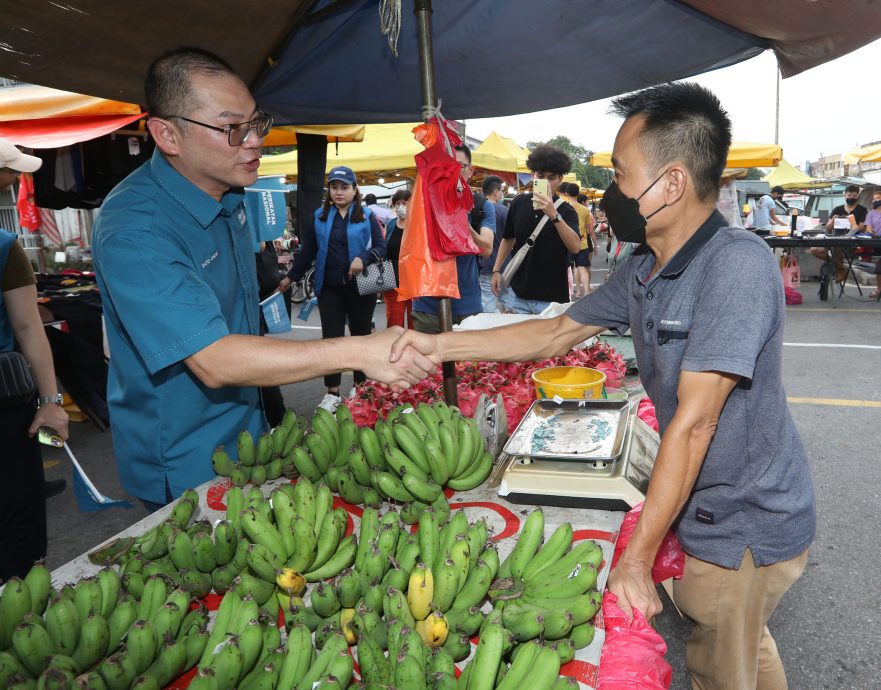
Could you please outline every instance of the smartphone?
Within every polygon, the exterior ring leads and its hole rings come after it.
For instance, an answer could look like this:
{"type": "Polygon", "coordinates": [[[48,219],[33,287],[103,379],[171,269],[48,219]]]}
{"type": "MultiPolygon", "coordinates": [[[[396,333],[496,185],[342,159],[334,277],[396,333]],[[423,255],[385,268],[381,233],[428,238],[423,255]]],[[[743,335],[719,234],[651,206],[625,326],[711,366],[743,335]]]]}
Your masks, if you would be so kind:
{"type": "Polygon", "coordinates": [[[40,426],[37,434],[39,443],[56,448],[61,448],[64,446],[64,442],[56,430],[47,426],[40,426]]]}
{"type": "MultiPolygon", "coordinates": [[[[545,179],[535,179],[533,182],[533,192],[540,194],[551,199],[551,192],[549,186],[549,182],[545,179]]],[[[533,197],[533,208],[540,208],[541,204],[533,197]]]]}

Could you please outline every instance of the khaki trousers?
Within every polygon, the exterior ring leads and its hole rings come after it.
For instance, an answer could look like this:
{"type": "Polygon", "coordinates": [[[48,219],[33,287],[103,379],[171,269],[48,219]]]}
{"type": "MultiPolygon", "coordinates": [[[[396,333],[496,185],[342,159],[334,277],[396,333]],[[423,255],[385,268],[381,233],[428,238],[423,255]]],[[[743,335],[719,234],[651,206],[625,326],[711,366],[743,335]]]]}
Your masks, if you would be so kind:
{"type": "Polygon", "coordinates": [[[800,576],[806,566],[807,550],[795,558],[768,566],[756,567],[751,553],[748,549],[738,570],[730,570],[687,555],[683,579],[673,581],[673,598],[680,610],[694,622],[695,626],[686,643],[686,664],[694,690],[786,690],[788,686],[776,645],[767,627],[767,623],[782,596],[800,576]]]}

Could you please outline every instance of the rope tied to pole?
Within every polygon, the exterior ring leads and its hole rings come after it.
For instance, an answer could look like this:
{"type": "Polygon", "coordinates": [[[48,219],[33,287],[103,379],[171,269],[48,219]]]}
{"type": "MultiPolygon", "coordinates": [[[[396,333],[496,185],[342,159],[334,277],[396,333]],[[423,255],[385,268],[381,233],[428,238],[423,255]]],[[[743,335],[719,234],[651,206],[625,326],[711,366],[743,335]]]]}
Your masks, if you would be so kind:
{"type": "Polygon", "coordinates": [[[380,27],[383,34],[387,36],[389,46],[394,56],[398,57],[397,43],[399,38],[402,21],[402,13],[401,8],[402,0],[381,0],[379,5],[380,27]]]}

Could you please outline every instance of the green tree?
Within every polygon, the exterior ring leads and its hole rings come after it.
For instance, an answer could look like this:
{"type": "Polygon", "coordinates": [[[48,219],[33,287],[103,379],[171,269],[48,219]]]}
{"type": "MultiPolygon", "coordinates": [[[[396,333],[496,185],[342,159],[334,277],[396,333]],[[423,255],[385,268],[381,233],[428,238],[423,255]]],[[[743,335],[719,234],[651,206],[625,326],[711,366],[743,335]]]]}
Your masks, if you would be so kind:
{"type": "Polygon", "coordinates": [[[612,172],[608,169],[590,165],[589,161],[594,152],[574,143],[567,136],[559,135],[543,142],[536,142],[532,141],[527,143],[527,148],[531,150],[540,145],[545,144],[557,147],[565,151],[570,157],[573,163],[572,170],[582,186],[605,189],[612,180],[612,172]]]}

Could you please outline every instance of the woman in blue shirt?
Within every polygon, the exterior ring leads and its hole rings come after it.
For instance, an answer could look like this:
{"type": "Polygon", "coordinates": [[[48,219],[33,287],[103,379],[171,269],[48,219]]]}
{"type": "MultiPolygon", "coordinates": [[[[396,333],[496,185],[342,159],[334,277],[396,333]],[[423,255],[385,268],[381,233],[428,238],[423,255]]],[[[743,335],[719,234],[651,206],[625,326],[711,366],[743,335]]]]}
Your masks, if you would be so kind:
{"type": "MultiPolygon", "coordinates": [[[[376,302],[375,294],[361,296],[358,292],[354,279],[371,263],[385,257],[386,247],[381,228],[374,213],[363,206],[355,175],[351,169],[341,166],[332,169],[328,177],[328,195],[322,207],[315,211],[312,225],[301,233],[302,250],[298,255],[291,270],[278,287],[283,290],[301,279],[314,259],[316,265],[315,274],[315,291],[317,295],[323,338],[344,337],[346,324],[348,320],[350,335],[370,335],[376,302]]],[[[334,409],[340,401],[341,373],[324,376],[327,393],[320,406],[334,409]]],[[[354,371],[354,380],[356,384],[367,379],[362,371],[354,371]]]]}

